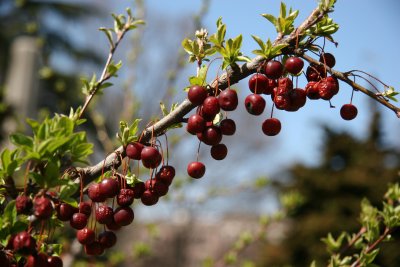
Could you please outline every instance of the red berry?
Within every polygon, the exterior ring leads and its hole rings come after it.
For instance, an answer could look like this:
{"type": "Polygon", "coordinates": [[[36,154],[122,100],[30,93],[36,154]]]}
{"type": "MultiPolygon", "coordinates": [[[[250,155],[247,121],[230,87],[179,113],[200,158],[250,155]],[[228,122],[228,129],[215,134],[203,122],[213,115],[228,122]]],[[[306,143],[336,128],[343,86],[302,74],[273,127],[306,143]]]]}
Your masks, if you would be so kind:
{"type": "Polygon", "coordinates": [[[206,128],[202,133],[198,133],[197,136],[199,140],[203,142],[207,145],[214,145],[219,144],[222,139],[222,133],[218,126],[211,125],[213,126],[206,127],[206,128]]]}
{"type": "Polygon", "coordinates": [[[65,203],[62,203],[56,206],[56,208],[57,218],[62,221],[69,221],[74,213],[78,212],[78,209],[74,207],[69,204],[65,203]]]}
{"type": "Polygon", "coordinates": [[[75,213],[70,220],[70,224],[72,228],[79,230],[84,228],[87,224],[88,220],[88,216],[86,214],[82,213],[75,213]]]}
{"type": "Polygon", "coordinates": [[[94,202],[103,202],[105,201],[107,197],[105,195],[101,194],[100,190],[100,186],[98,183],[94,183],[90,185],[88,189],[88,197],[94,202]]]}
{"type": "Polygon", "coordinates": [[[308,98],[314,100],[320,99],[320,97],[317,82],[313,81],[308,82],[308,83],[305,88],[307,95],[308,98]]]}
{"type": "Polygon", "coordinates": [[[97,256],[101,255],[104,251],[103,247],[102,246],[98,241],[94,241],[93,243],[87,244],[84,246],[85,250],[86,255],[97,256]]]}
{"type": "Polygon", "coordinates": [[[318,82],[318,85],[317,85],[320,97],[325,100],[330,100],[333,96],[337,94],[339,90],[339,86],[338,82],[335,77],[330,76],[326,78],[325,78],[318,82]]]}
{"type": "Polygon", "coordinates": [[[88,218],[91,214],[92,208],[91,203],[87,202],[80,202],[79,205],[79,212],[84,214],[88,216],[88,218]]]}
{"type": "Polygon", "coordinates": [[[326,77],[326,71],[324,67],[325,66],[312,64],[310,65],[309,65],[306,71],[306,77],[308,82],[313,81],[318,81],[326,77]]]}
{"type": "Polygon", "coordinates": [[[144,182],[140,181],[136,182],[132,188],[134,192],[134,198],[137,199],[141,198],[142,195],[145,190],[145,186],[144,182]]]}
{"type": "Polygon", "coordinates": [[[335,58],[332,54],[328,53],[321,53],[319,61],[325,64],[329,67],[332,68],[334,67],[336,62],[335,58]]]}
{"type": "Polygon", "coordinates": [[[147,206],[155,205],[158,201],[159,198],[157,194],[154,192],[150,190],[145,190],[142,195],[141,198],[142,203],[147,206]]]}
{"type": "Polygon", "coordinates": [[[264,111],[266,104],[266,102],[263,97],[257,94],[251,94],[247,96],[245,100],[245,105],[246,109],[250,114],[255,115],[260,115],[264,111]]]}
{"type": "Polygon", "coordinates": [[[25,195],[20,195],[18,196],[17,196],[15,204],[16,204],[16,209],[18,214],[30,214],[33,204],[32,200],[29,196],[25,195]]]}
{"type": "Polygon", "coordinates": [[[264,94],[269,95],[271,95],[273,93],[273,89],[278,86],[276,81],[277,80],[271,79],[268,78],[268,84],[264,91],[264,94]]]}
{"type": "Polygon", "coordinates": [[[206,116],[207,117],[213,117],[219,113],[220,110],[219,99],[213,96],[208,96],[204,101],[202,105],[202,114],[206,116]]]}
{"type": "Polygon", "coordinates": [[[358,112],[357,107],[351,104],[345,104],[341,107],[340,112],[340,114],[343,119],[346,120],[352,120],[357,116],[358,112]]]}
{"type": "Polygon", "coordinates": [[[91,229],[87,228],[83,228],[83,229],[77,231],[76,237],[77,235],[77,240],[82,244],[89,244],[94,242],[95,240],[96,234],[95,236],[95,231],[91,229]]]}
{"type": "Polygon", "coordinates": [[[113,247],[116,243],[117,242],[117,238],[114,232],[110,231],[104,231],[98,235],[98,241],[104,249],[113,247]]]}
{"type": "Polygon", "coordinates": [[[214,159],[219,160],[223,160],[226,156],[228,151],[226,145],[224,144],[218,144],[211,147],[211,155],[214,159]]]}
{"type": "Polygon", "coordinates": [[[158,176],[157,176],[159,180],[168,185],[170,185],[171,184],[173,179],[175,176],[175,169],[174,167],[169,165],[164,165],[166,166],[162,166],[158,172],[158,176]]]}
{"type": "Polygon", "coordinates": [[[63,263],[62,259],[58,256],[51,256],[47,258],[48,267],[63,267],[63,263]]]}
{"type": "Polygon", "coordinates": [[[125,150],[126,154],[126,156],[130,158],[130,159],[139,160],[141,159],[141,152],[144,147],[144,145],[140,143],[135,142],[133,143],[128,144],[125,150]]]}
{"type": "Polygon", "coordinates": [[[265,92],[268,88],[269,84],[269,80],[265,75],[258,73],[256,73],[250,77],[248,84],[249,88],[252,93],[261,94],[265,92]]]}
{"type": "Polygon", "coordinates": [[[115,223],[114,218],[113,221],[111,223],[107,224],[106,225],[107,229],[111,230],[116,231],[120,229],[121,229],[121,225],[120,227],[119,225],[115,223]]]}
{"type": "Polygon", "coordinates": [[[206,90],[205,87],[197,85],[192,85],[194,86],[191,86],[188,92],[188,98],[193,104],[197,106],[201,105],[208,95],[206,90]]]}
{"type": "Polygon", "coordinates": [[[39,253],[36,255],[29,255],[25,264],[24,267],[41,267],[48,266],[47,255],[43,253],[39,253]]]}
{"type": "Polygon", "coordinates": [[[102,195],[108,198],[111,198],[115,197],[118,193],[119,189],[119,185],[117,181],[117,180],[110,178],[104,178],[99,184],[99,190],[102,195]]]}
{"type": "Polygon", "coordinates": [[[283,72],[283,67],[281,63],[281,62],[275,60],[271,60],[267,62],[267,63],[264,70],[267,77],[271,79],[277,79],[282,76],[283,72]]]}
{"type": "Polygon", "coordinates": [[[131,224],[134,219],[134,214],[133,210],[129,207],[118,207],[114,212],[114,221],[117,225],[122,226],[126,226],[130,224],[131,224]]]}
{"type": "Polygon", "coordinates": [[[28,232],[24,231],[17,233],[13,239],[13,249],[17,252],[18,252],[24,255],[30,254],[34,254],[36,251],[36,241],[28,232]]]}
{"type": "Polygon", "coordinates": [[[186,128],[189,133],[194,134],[201,132],[205,129],[206,123],[206,122],[202,116],[197,114],[196,114],[189,116],[188,122],[186,128]]]}
{"type": "Polygon", "coordinates": [[[221,92],[218,98],[218,100],[220,108],[226,111],[232,111],[236,109],[238,105],[238,99],[237,92],[234,90],[230,89],[226,89],[221,92]]]}
{"type": "Polygon", "coordinates": [[[36,197],[34,200],[34,214],[37,218],[42,219],[49,219],[51,216],[53,212],[53,207],[51,201],[47,198],[43,196],[39,197],[36,197]]]}
{"type": "Polygon", "coordinates": [[[108,205],[100,205],[96,208],[95,213],[95,215],[96,221],[100,223],[101,224],[107,224],[112,222],[113,215],[113,210],[112,208],[107,206],[108,205]]]}
{"type": "Polygon", "coordinates": [[[290,105],[288,109],[285,110],[289,111],[297,111],[297,110],[305,105],[307,97],[306,91],[300,88],[296,88],[292,90],[291,90],[288,95],[290,100],[290,105]]]}
{"type": "Polygon", "coordinates": [[[281,123],[278,119],[274,118],[270,118],[266,120],[265,120],[262,125],[262,130],[265,135],[269,136],[273,136],[277,135],[280,131],[281,129],[281,123]]]}
{"type": "Polygon", "coordinates": [[[141,159],[144,167],[149,168],[155,168],[160,164],[162,160],[162,156],[161,155],[157,149],[151,146],[146,146],[148,147],[144,147],[141,153],[141,159]]]}
{"type": "Polygon", "coordinates": [[[301,58],[293,56],[288,58],[285,63],[285,69],[291,74],[295,75],[300,73],[304,66],[304,62],[301,58]]]}
{"type": "Polygon", "coordinates": [[[222,134],[225,135],[233,135],[236,131],[236,125],[234,121],[235,120],[229,119],[224,119],[220,122],[219,127],[220,129],[222,134]]]}
{"type": "Polygon", "coordinates": [[[167,194],[169,189],[167,184],[164,183],[159,180],[153,179],[149,179],[151,180],[147,180],[145,184],[146,188],[146,190],[149,190],[156,194],[159,197],[163,196],[167,194]]]}
{"type": "Polygon", "coordinates": [[[196,161],[197,162],[192,162],[188,164],[187,169],[188,175],[192,177],[193,178],[198,179],[204,176],[206,169],[205,165],[203,163],[196,161]]]}
{"type": "Polygon", "coordinates": [[[118,195],[117,196],[117,201],[118,205],[123,206],[129,206],[133,203],[134,199],[134,192],[133,190],[128,188],[129,189],[121,189],[118,195]]]}

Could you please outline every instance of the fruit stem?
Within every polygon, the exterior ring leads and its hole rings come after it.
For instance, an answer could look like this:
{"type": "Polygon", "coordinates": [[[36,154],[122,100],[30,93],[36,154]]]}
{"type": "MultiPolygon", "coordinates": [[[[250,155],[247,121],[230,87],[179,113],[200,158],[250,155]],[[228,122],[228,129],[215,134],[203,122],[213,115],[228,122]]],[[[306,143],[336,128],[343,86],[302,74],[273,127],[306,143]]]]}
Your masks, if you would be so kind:
{"type": "Polygon", "coordinates": [[[167,160],[166,158],[167,164],[168,165],[169,156],[169,152],[168,143],[167,133],[164,133],[166,145],[166,156],[167,160]]]}
{"type": "Polygon", "coordinates": [[[383,85],[387,88],[390,87],[382,81],[376,77],[364,71],[360,70],[356,70],[358,69],[354,70],[352,70],[345,73],[348,74],[353,74],[353,72],[360,72],[368,76],[369,77],[374,79],[383,85]]]}

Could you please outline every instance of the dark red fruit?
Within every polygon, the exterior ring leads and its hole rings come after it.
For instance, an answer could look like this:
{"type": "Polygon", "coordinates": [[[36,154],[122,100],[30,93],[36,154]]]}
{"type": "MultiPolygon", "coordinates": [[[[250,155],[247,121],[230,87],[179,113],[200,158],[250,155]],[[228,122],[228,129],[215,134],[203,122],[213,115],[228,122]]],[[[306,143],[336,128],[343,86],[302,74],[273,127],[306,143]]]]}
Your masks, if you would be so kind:
{"type": "Polygon", "coordinates": [[[208,95],[206,90],[205,87],[197,85],[192,85],[194,86],[191,86],[188,92],[188,98],[193,104],[197,106],[201,105],[208,95]]]}
{"type": "Polygon", "coordinates": [[[4,251],[0,251],[0,266],[6,267],[10,267],[10,261],[5,252],[4,251]]]}
{"type": "Polygon", "coordinates": [[[130,224],[131,224],[134,219],[134,214],[133,210],[129,207],[120,207],[116,209],[114,213],[114,221],[117,225],[122,226],[126,226],[130,224]]]}
{"type": "Polygon", "coordinates": [[[226,156],[228,151],[226,145],[224,144],[218,144],[211,147],[211,155],[214,159],[219,160],[223,160],[226,156]]]}
{"type": "Polygon", "coordinates": [[[213,117],[219,113],[220,110],[219,99],[213,96],[208,96],[204,101],[202,105],[202,114],[206,116],[207,117],[213,117]]]}
{"type": "Polygon", "coordinates": [[[141,159],[144,167],[149,168],[155,168],[161,163],[162,159],[162,157],[158,150],[156,148],[149,146],[148,146],[144,148],[143,149],[141,153],[141,159]]]}
{"type": "Polygon", "coordinates": [[[289,92],[290,105],[288,109],[285,110],[289,111],[296,111],[305,105],[307,97],[306,91],[300,88],[295,88],[289,92]]]}
{"type": "Polygon", "coordinates": [[[48,267],[63,267],[63,263],[62,259],[58,256],[51,256],[47,258],[48,267]]]}
{"type": "Polygon", "coordinates": [[[188,175],[192,177],[193,178],[198,179],[204,176],[206,169],[205,165],[201,162],[195,161],[197,162],[192,162],[188,164],[187,169],[188,175]]]}
{"type": "Polygon", "coordinates": [[[100,223],[101,224],[107,224],[112,222],[113,215],[113,209],[110,207],[106,205],[99,205],[96,209],[95,211],[95,215],[96,221],[100,223]]]}
{"type": "Polygon", "coordinates": [[[24,231],[21,232],[16,234],[14,238],[13,239],[13,248],[15,251],[24,255],[33,254],[36,252],[36,241],[28,232],[24,231]]]}
{"type": "Polygon", "coordinates": [[[101,255],[104,251],[103,247],[102,246],[98,241],[94,241],[93,243],[87,244],[84,246],[85,250],[86,255],[97,256],[101,255]]]}
{"type": "Polygon", "coordinates": [[[114,232],[110,231],[104,231],[98,235],[98,241],[104,249],[113,247],[116,243],[117,242],[117,238],[114,232]]]}
{"type": "Polygon", "coordinates": [[[24,267],[46,267],[48,266],[47,255],[41,252],[36,255],[29,255],[25,264],[24,267]]]}
{"type": "Polygon", "coordinates": [[[142,195],[141,198],[142,203],[147,206],[151,206],[156,204],[157,203],[159,198],[157,194],[154,192],[150,190],[145,190],[142,195]]]}
{"type": "Polygon", "coordinates": [[[295,75],[300,73],[304,66],[304,62],[301,58],[293,56],[288,58],[285,63],[285,69],[291,74],[295,75]]]}
{"type": "Polygon", "coordinates": [[[220,122],[219,127],[220,129],[222,134],[225,135],[233,135],[236,131],[236,125],[234,121],[235,120],[229,119],[224,119],[220,122]]]}
{"type": "Polygon", "coordinates": [[[159,197],[163,196],[167,194],[169,189],[167,184],[164,183],[159,180],[155,179],[150,179],[152,180],[147,180],[145,184],[146,188],[146,190],[149,190],[153,192],[159,196],[159,197]]]}
{"type": "Polygon", "coordinates": [[[307,95],[308,98],[314,100],[320,99],[320,97],[317,82],[313,81],[309,82],[308,82],[305,88],[307,95]]]}
{"type": "Polygon", "coordinates": [[[352,120],[357,116],[358,112],[357,107],[351,104],[345,104],[341,107],[340,112],[340,114],[343,119],[346,120],[352,120]]]}
{"type": "Polygon", "coordinates": [[[100,190],[100,186],[98,183],[94,183],[90,185],[88,189],[88,197],[94,202],[103,202],[105,201],[107,197],[105,195],[101,194],[100,190]]]}
{"type": "Polygon", "coordinates": [[[266,102],[263,97],[257,94],[251,94],[247,96],[245,100],[245,105],[246,109],[250,114],[254,115],[258,115],[262,114],[265,108],[266,104],[266,102]]]}
{"type": "Polygon", "coordinates": [[[171,184],[173,179],[175,176],[175,169],[174,167],[169,165],[164,165],[166,166],[162,166],[158,172],[158,176],[157,176],[160,181],[168,185],[170,185],[171,184]]]}
{"type": "Polygon", "coordinates": [[[321,53],[319,61],[325,64],[329,67],[331,68],[335,66],[336,61],[334,56],[332,54],[328,53],[321,53]]]}
{"type": "Polygon", "coordinates": [[[28,196],[24,195],[20,195],[18,196],[17,196],[15,204],[16,204],[16,209],[18,214],[30,214],[33,204],[32,199],[28,196]]]}
{"type": "Polygon", "coordinates": [[[268,78],[268,84],[264,91],[264,94],[269,95],[271,95],[273,93],[273,89],[278,86],[276,81],[277,80],[271,79],[268,78]]]}
{"type": "Polygon", "coordinates": [[[317,85],[320,97],[325,100],[330,100],[333,96],[337,94],[339,90],[339,84],[335,77],[330,76],[326,78],[325,78],[318,82],[318,85],[317,85]]]}
{"type": "Polygon", "coordinates": [[[309,65],[306,71],[306,77],[308,82],[313,81],[318,81],[326,77],[326,71],[324,67],[325,66],[312,64],[310,65],[309,65]]]}
{"type": "Polygon", "coordinates": [[[88,218],[91,214],[92,209],[91,204],[92,203],[87,202],[80,202],[79,204],[79,208],[78,208],[80,213],[82,213],[88,216],[88,218]]]}
{"type": "Polygon", "coordinates": [[[281,129],[281,123],[278,119],[274,118],[270,118],[266,120],[265,120],[262,125],[262,130],[265,135],[269,136],[273,136],[277,135],[280,131],[281,129]]]}
{"type": "Polygon", "coordinates": [[[134,190],[128,188],[126,189],[121,189],[118,195],[117,196],[117,201],[118,205],[123,206],[129,206],[133,203],[134,199],[134,190]]]}
{"type": "Polygon", "coordinates": [[[194,114],[189,117],[186,129],[189,133],[194,134],[201,132],[205,129],[206,123],[206,122],[202,116],[197,114],[194,114]]]}
{"type": "Polygon", "coordinates": [[[277,79],[282,76],[283,72],[283,67],[281,63],[281,62],[275,60],[271,60],[267,62],[267,63],[264,70],[267,77],[271,79],[277,79]]]}
{"type": "Polygon", "coordinates": [[[88,221],[88,217],[86,214],[82,213],[74,213],[70,221],[70,224],[72,228],[79,230],[84,228],[85,227],[86,227],[88,221]]]}
{"type": "Polygon", "coordinates": [[[99,189],[100,193],[108,198],[112,198],[116,196],[118,193],[119,189],[119,185],[116,179],[108,178],[104,178],[99,184],[99,189]]]}
{"type": "Polygon", "coordinates": [[[234,90],[230,89],[226,89],[221,92],[218,98],[220,108],[226,111],[232,111],[236,109],[238,105],[238,99],[237,92],[234,90]]]}
{"type": "Polygon", "coordinates": [[[122,226],[120,226],[114,222],[114,218],[113,221],[111,223],[107,224],[106,225],[107,229],[111,230],[116,231],[122,228],[120,227],[122,226]]]}
{"type": "Polygon", "coordinates": [[[95,240],[96,234],[95,236],[95,231],[91,229],[85,227],[84,229],[78,230],[76,236],[78,241],[82,244],[89,244],[94,242],[95,240]]]}
{"type": "Polygon", "coordinates": [[[130,159],[139,160],[141,159],[141,152],[144,147],[144,145],[140,143],[135,142],[133,143],[128,144],[125,150],[126,154],[126,156],[130,158],[130,159]]]}
{"type": "Polygon", "coordinates": [[[289,110],[290,108],[290,99],[289,94],[285,94],[281,95],[276,95],[273,101],[274,101],[276,108],[282,110],[289,110]]]}
{"type": "Polygon", "coordinates": [[[215,126],[211,125],[213,126],[206,127],[206,128],[202,133],[198,133],[197,136],[199,140],[203,142],[207,145],[215,145],[219,143],[222,139],[222,133],[219,127],[215,126]]]}
{"type": "Polygon", "coordinates": [[[49,219],[51,216],[53,212],[53,207],[51,201],[47,198],[43,196],[39,197],[36,197],[34,200],[34,205],[33,210],[34,208],[34,214],[37,218],[42,219],[49,219]]]}
{"type": "Polygon", "coordinates": [[[255,73],[257,74],[252,75],[249,80],[248,85],[251,92],[257,94],[261,94],[265,92],[268,88],[269,84],[269,79],[264,75],[259,73],[255,73]]]}
{"type": "Polygon", "coordinates": [[[78,209],[74,207],[69,204],[65,203],[62,203],[56,206],[56,208],[57,218],[62,221],[69,221],[74,213],[78,212],[78,209]]]}
{"type": "Polygon", "coordinates": [[[144,182],[140,181],[136,182],[132,188],[134,191],[134,198],[137,199],[141,198],[142,195],[145,190],[145,186],[144,182]]]}

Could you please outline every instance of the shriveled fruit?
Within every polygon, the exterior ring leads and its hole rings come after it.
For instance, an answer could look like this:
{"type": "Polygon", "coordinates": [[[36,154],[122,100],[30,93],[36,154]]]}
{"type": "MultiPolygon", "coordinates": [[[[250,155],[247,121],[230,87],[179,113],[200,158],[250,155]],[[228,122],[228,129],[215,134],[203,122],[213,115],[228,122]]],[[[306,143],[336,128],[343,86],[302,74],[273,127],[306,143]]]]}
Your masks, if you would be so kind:
{"type": "Polygon", "coordinates": [[[134,190],[127,188],[125,189],[121,189],[118,195],[117,196],[117,201],[118,205],[123,206],[129,206],[133,203],[134,199],[134,190]]]}
{"type": "Polygon", "coordinates": [[[313,81],[309,81],[311,82],[308,82],[305,88],[307,95],[308,98],[314,100],[320,99],[320,97],[317,82],[313,81]]]}
{"type": "Polygon", "coordinates": [[[169,165],[164,165],[166,166],[162,166],[158,172],[158,179],[164,183],[168,185],[170,185],[171,184],[173,179],[175,176],[175,169],[174,167],[169,165]]]}
{"type": "Polygon", "coordinates": [[[28,214],[30,213],[33,206],[33,204],[32,200],[29,196],[25,195],[20,195],[18,196],[17,196],[15,204],[16,204],[16,209],[18,214],[28,214]]]}
{"type": "Polygon", "coordinates": [[[107,224],[112,222],[113,216],[114,215],[113,210],[112,208],[106,205],[100,205],[96,208],[95,213],[95,215],[96,221],[100,223],[101,224],[107,224]]]}
{"type": "Polygon", "coordinates": [[[46,219],[50,218],[53,212],[53,207],[51,202],[47,197],[41,196],[40,197],[36,197],[34,200],[34,205],[33,210],[34,208],[34,214],[37,218],[42,219],[46,219]]]}

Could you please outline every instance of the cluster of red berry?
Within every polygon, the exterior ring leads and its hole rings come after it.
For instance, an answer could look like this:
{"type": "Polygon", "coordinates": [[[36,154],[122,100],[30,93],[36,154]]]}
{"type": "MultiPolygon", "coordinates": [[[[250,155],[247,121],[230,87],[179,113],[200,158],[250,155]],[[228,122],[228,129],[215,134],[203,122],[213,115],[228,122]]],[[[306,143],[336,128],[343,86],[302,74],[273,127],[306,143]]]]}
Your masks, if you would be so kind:
{"type": "MultiPolygon", "coordinates": [[[[266,106],[266,101],[262,95],[270,95],[273,103],[271,117],[265,120],[262,125],[262,130],[265,135],[274,136],[281,131],[281,123],[278,119],[273,117],[273,108],[292,112],[298,110],[305,105],[307,99],[314,100],[320,99],[330,101],[339,91],[339,83],[336,77],[329,76],[325,66],[332,68],[336,63],[333,55],[329,53],[322,53],[319,60],[322,64],[318,65],[310,64],[307,69],[305,74],[308,82],[304,89],[300,88],[294,88],[292,80],[286,74],[297,76],[303,72],[304,62],[301,58],[294,56],[288,57],[283,64],[276,60],[269,60],[260,71],[250,77],[248,84],[251,93],[245,99],[244,104],[248,113],[258,116],[262,114],[266,106]]],[[[191,135],[196,135],[199,140],[205,144],[211,146],[211,155],[214,159],[221,160],[227,156],[227,146],[221,143],[223,135],[233,135],[236,129],[235,122],[231,119],[226,118],[214,125],[214,117],[221,111],[234,111],[238,105],[238,97],[236,91],[229,88],[225,90],[215,92],[199,85],[194,85],[189,88],[188,99],[197,106],[196,113],[188,117],[186,129],[191,135]]],[[[192,178],[201,178],[205,172],[205,165],[197,160],[188,164],[187,171],[192,178]]],[[[340,113],[343,119],[350,120],[356,117],[357,111],[356,107],[350,103],[342,106],[340,113]]]]}
{"type": "MultiPolygon", "coordinates": [[[[78,208],[57,200],[57,194],[48,192],[32,199],[23,193],[16,198],[16,209],[18,214],[34,215],[40,221],[48,220],[55,213],[58,219],[65,222],[69,222],[71,227],[77,230],[76,236],[78,241],[82,244],[87,255],[101,255],[107,249],[115,245],[117,241],[115,231],[132,223],[134,219],[134,211],[130,207],[135,199],[140,199],[143,204],[148,206],[156,204],[159,198],[167,194],[170,185],[175,175],[175,168],[169,165],[163,165],[158,170],[155,175],[145,182],[138,180],[132,185],[128,184],[126,179],[120,175],[115,175],[111,178],[104,178],[98,183],[93,183],[88,187],[87,194],[88,200],[84,201],[82,190],[78,208]],[[105,226],[103,231],[97,235],[97,223],[105,226]],[[115,201],[119,207],[113,208],[115,201]],[[112,206],[107,205],[112,202],[112,206]]],[[[12,266],[15,253],[26,256],[23,266],[30,267],[38,266],[59,267],[63,264],[61,258],[55,255],[51,256],[39,251],[39,244],[29,231],[23,231],[10,237],[6,250],[10,255],[0,252],[0,266],[12,266]]],[[[162,162],[162,155],[155,146],[146,146],[137,142],[126,145],[125,152],[128,158],[141,161],[143,166],[152,170],[156,170],[162,162]]]]}

